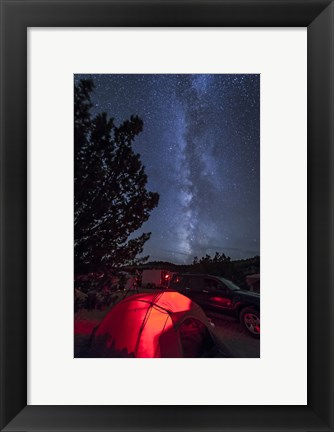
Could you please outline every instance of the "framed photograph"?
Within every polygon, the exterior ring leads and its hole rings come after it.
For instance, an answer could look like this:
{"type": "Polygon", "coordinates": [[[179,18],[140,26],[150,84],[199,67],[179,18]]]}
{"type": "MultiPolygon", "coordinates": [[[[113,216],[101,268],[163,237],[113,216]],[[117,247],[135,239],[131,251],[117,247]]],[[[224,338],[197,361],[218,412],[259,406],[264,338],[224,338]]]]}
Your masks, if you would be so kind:
{"type": "Polygon", "coordinates": [[[1,96],[1,199],[1,430],[233,430],[333,430],[333,278],[332,274],[333,94],[333,2],[312,0],[283,3],[272,1],[163,2],[29,1],[2,1],[1,96]],[[260,293],[261,274],[261,339],[260,334],[260,293]],[[106,184],[113,193],[104,194],[106,184]]]}

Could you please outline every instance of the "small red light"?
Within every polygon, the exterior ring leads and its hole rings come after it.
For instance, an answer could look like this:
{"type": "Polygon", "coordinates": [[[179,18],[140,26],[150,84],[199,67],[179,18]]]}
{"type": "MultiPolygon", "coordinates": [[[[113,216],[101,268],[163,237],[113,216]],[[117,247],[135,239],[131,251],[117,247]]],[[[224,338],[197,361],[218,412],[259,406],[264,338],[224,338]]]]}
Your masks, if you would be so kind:
{"type": "Polygon", "coordinates": [[[166,281],[167,280],[168,280],[170,276],[167,274],[165,276],[166,281]]]}

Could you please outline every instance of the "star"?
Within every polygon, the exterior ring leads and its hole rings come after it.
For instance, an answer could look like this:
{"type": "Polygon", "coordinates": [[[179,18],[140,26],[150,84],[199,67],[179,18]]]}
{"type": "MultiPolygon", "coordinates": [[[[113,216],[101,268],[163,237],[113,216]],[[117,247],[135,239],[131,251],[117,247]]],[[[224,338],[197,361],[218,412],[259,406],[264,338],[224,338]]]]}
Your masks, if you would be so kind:
{"type": "Polygon", "coordinates": [[[151,237],[144,247],[143,255],[150,255],[150,260],[160,260],[178,263],[191,263],[194,256],[201,257],[208,250],[212,253],[225,251],[233,260],[259,255],[260,231],[260,74],[101,74],[97,75],[75,75],[75,81],[85,78],[92,78],[95,84],[92,113],[96,114],[105,111],[118,126],[132,115],[140,116],[144,123],[143,130],[133,144],[135,152],[140,154],[148,178],[147,189],[159,193],[160,201],[158,206],[135,235],[145,232],[152,232],[151,237]]]}

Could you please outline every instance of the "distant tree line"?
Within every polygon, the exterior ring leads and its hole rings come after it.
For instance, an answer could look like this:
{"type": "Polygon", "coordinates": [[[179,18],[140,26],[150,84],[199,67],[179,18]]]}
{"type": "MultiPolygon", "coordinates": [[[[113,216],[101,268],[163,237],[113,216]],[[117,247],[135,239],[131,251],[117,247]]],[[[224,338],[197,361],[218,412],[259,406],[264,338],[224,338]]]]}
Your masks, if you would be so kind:
{"type": "Polygon", "coordinates": [[[224,277],[234,282],[242,288],[247,288],[245,277],[248,275],[255,274],[260,272],[260,257],[258,256],[242,260],[232,261],[231,258],[223,253],[219,254],[217,251],[213,257],[207,254],[200,258],[194,257],[192,264],[186,265],[179,265],[164,261],[153,261],[140,265],[141,269],[158,268],[165,269],[174,272],[184,272],[209,274],[224,277]]]}

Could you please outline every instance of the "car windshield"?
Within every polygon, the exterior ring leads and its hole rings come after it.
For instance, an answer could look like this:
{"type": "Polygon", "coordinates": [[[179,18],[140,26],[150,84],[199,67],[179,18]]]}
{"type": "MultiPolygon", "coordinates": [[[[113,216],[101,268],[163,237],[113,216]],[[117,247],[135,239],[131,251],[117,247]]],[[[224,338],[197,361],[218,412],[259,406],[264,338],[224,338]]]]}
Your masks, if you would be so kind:
{"type": "Polygon", "coordinates": [[[220,278],[222,277],[218,278],[231,290],[235,291],[240,290],[240,288],[232,282],[231,281],[224,278],[220,278]]]}

